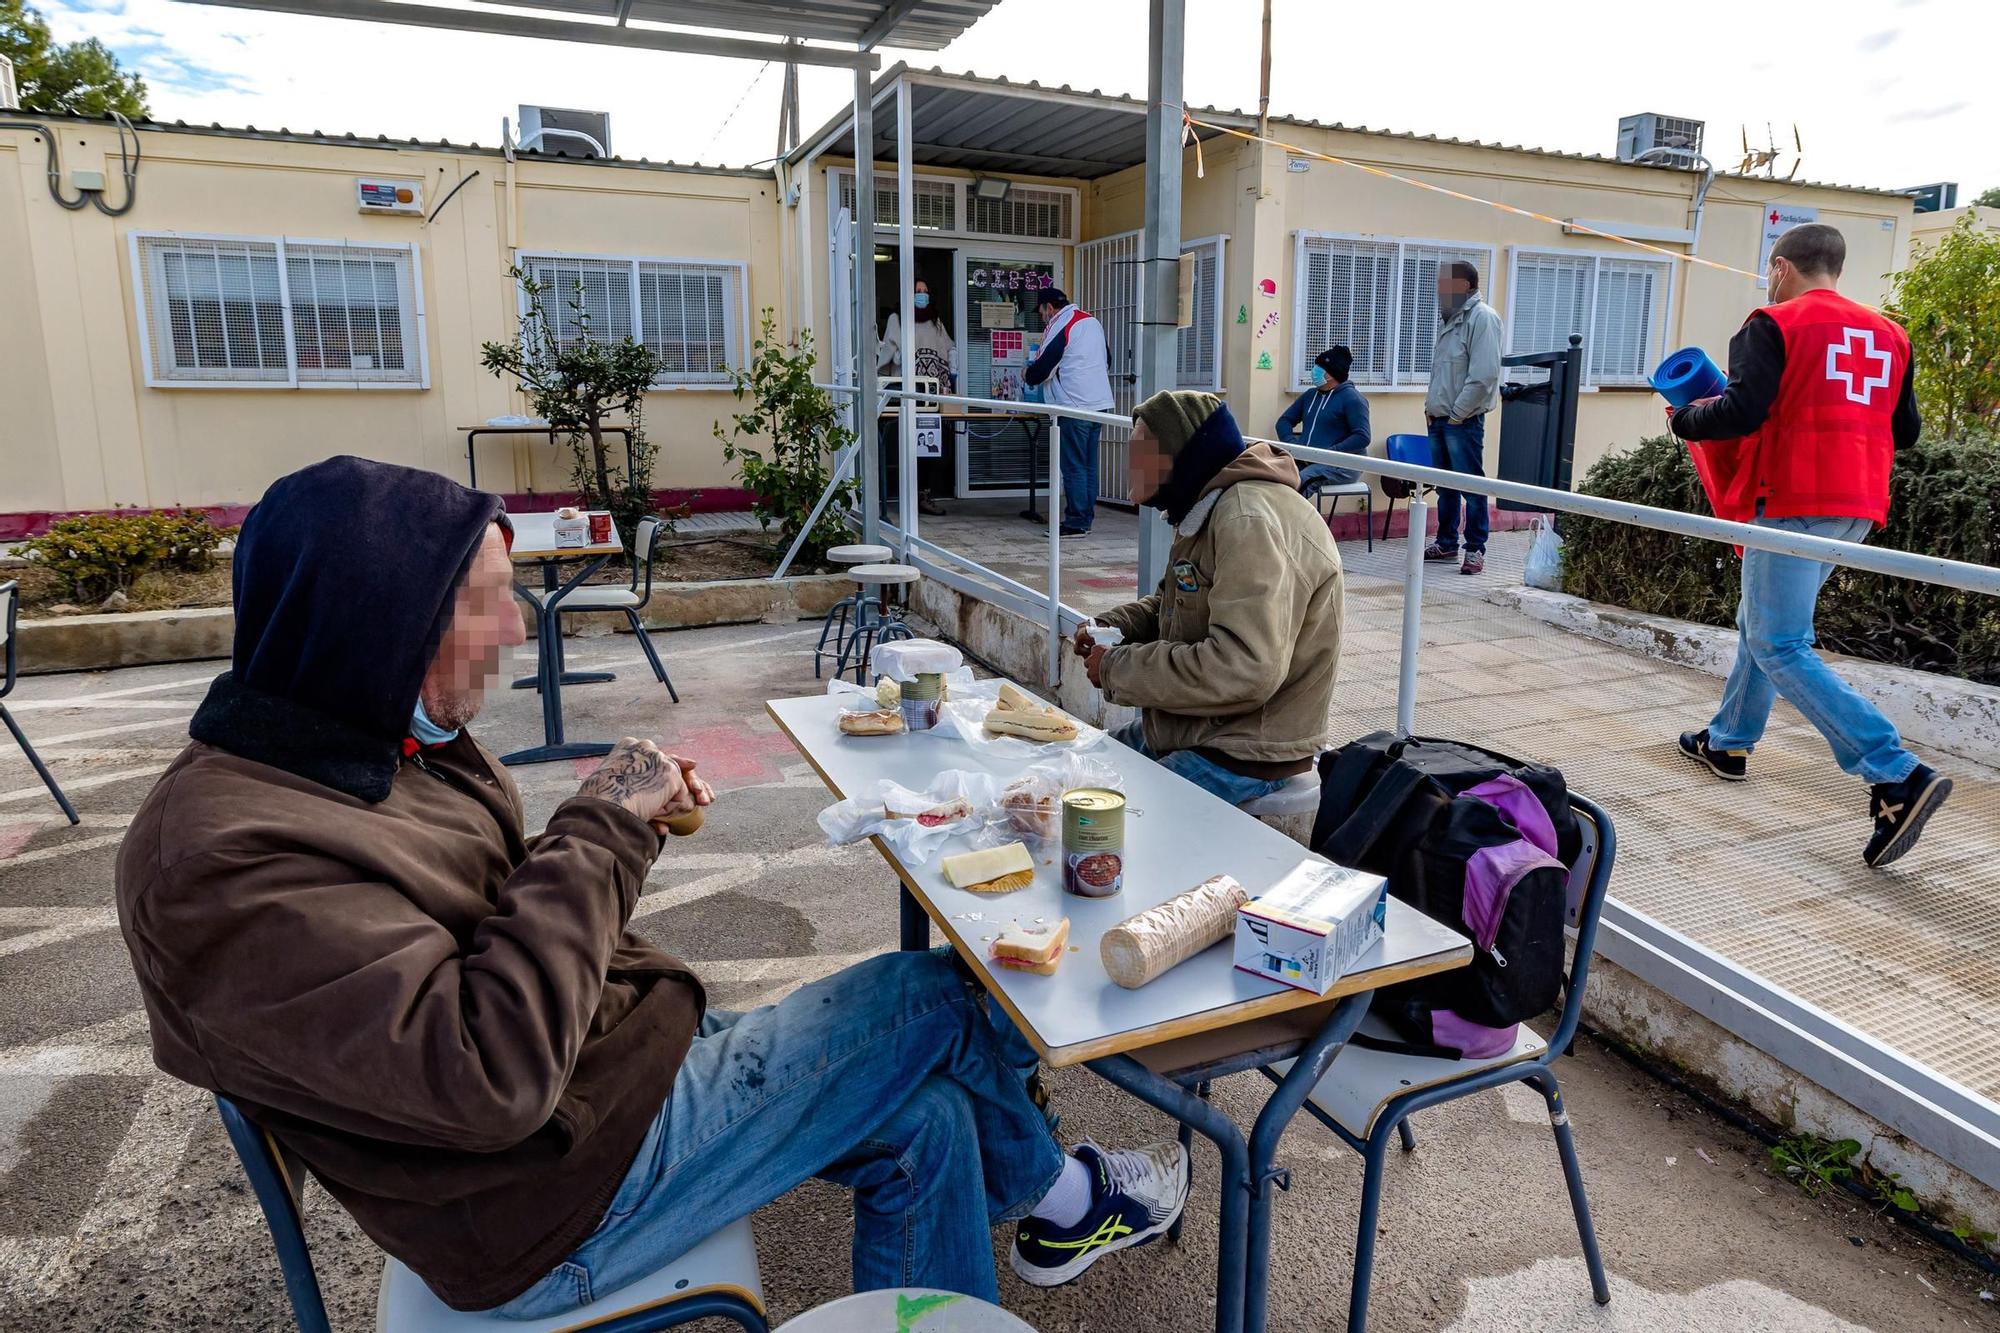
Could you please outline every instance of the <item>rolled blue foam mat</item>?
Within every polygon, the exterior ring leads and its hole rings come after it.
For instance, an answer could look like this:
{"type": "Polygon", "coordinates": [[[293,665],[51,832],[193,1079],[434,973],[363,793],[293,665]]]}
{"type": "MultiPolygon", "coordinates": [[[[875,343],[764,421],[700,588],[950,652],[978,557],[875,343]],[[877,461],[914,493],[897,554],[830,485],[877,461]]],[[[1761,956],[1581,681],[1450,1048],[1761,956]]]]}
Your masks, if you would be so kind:
{"type": "Polygon", "coordinates": [[[1650,378],[1651,385],[1676,409],[1701,399],[1720,395],[1726,387],[1726,377],[1700,347],[1688,347],[1674,352],[1662,361],[1650,378]]]}

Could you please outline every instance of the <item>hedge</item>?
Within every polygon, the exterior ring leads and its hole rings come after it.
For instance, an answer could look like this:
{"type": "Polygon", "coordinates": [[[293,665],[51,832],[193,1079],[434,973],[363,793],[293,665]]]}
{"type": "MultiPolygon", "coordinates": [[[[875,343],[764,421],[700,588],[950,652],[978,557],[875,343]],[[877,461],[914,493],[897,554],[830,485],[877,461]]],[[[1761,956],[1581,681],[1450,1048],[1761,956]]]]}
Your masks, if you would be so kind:
{"type": "MultiPolygon", "coordinates": [[[[1819,603],[1817,626],[1821,647],[1855,656],[2000,685],[2000,599],[1842,568],[1835,571],[1819,603]]],[[[1728,547],[1648,529],[1572,515],[1564,517],[1564,588],[1570,594],[1647,613],[1721,626],[1734,625],[1741,566],[1728,547]]],[[[1887,525],[1871,537],[1872,544],[1990,566],[2000,554],[2000,440],[1977,438],[1948,441],[1928,440],[1898,454],[1891,478],[1891,509],[1887,525]]],[[[1579,489],[1584,493],[1707,516],[1711,512],[1683,444],[1663,435],[1596,463],[1579,489]]]]}

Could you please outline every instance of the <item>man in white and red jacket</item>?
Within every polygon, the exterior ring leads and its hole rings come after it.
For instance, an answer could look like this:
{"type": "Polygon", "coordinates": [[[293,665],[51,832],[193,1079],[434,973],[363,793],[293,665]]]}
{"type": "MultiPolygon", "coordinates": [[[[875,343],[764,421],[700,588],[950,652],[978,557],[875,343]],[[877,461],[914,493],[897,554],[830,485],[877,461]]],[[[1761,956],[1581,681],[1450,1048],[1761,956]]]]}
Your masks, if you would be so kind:
{"type": "MultiPolygon", "coordinates": [[[[1727,460],[1717,510],[1741,504],[1743,512],[1722,514],[1763,526],[1858,543],[1887,518],[1893,452],[1915,443],[1920,429],[1908,336],[1898,324],[1834,290],[1845,260],[1845,240],[1835,227],[1809,223],[1783,234],[1772,251],[1768,277],[1771,304],[1754,312],[1731,342],[1726,392],[1670,414],[1671,428],[1682,440],[1730,442],[1710,457],[1727,460]]],[[[1740,647],[1719,710],[1707,728],[1680,736],[1680,751],[1728,781],[1747,778],[1747,760],[1780,693],[1822,733],[1842,769],[1869,782],[1874,830],[1863,852],[1868,865],[1882,867],[1910,850],[1953,786],[1903,746],[1895,727],[1877,708],[1832,671],[1814,651],[1816,596],[1835,566],[1808,559],[1745,549],[1738,617],[1740,647]]]]}

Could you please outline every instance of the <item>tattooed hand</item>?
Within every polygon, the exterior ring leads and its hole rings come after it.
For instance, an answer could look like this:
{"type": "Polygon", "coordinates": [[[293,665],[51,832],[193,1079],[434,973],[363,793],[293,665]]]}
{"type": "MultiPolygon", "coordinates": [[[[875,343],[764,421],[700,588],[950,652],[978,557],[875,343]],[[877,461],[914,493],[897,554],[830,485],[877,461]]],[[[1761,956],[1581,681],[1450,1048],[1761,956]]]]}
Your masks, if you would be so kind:
{"type": "Polygon", "coordinates": [[[598,798],[621,806],[641,819],[650,822],[693,807],[694,802],[683,765],[659,749],[652,741],[625,737],[610,752],[599,767],[581,783],[578,795],[598,798]]]}

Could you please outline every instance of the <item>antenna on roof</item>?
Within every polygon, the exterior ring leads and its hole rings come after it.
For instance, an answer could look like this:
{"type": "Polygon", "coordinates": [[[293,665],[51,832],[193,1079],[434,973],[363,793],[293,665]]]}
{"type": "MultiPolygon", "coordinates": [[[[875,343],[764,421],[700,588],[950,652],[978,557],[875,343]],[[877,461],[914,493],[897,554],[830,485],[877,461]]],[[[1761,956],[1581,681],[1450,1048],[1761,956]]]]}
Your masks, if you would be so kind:
{"type": "MultiPolygon", "coordinates": [[[[1740,174],[1752,174],[1761,170],[1769,180],[1779,178],[1779,164],[1785,154],[1778,144],[1772,126],[1767,122],[1765,141],[1766,147],[1752,149],[1745,126],[1741,132],[1743,156],[1737,169],[1740,174]]],[[[1795,180],[1803,158],[1802,137],[1796,123],[1792,124],[1792,134],[1794,144],[1789,167],[1784,170],[1783,179],[1795,180]]]]}

